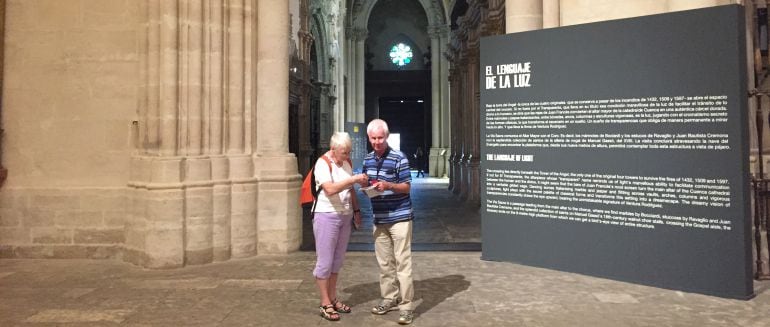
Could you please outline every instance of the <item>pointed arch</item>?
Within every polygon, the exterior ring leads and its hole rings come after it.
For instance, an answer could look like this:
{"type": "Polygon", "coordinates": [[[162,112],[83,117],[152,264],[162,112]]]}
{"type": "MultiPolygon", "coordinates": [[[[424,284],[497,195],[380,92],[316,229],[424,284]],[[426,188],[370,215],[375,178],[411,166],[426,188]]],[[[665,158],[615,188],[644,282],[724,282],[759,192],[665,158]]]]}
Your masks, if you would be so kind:
{"type": "MultiPolygon", "coordinates": [[[[352,6],[352,22],[351,27],[364,30],[367,28],[369,19],[371,15],[372,10],[380,0],[374,1],[365,1],[359,0],[352,6]]],[[[428,19],[428,25],[433,26],[446,25],[447,19],[442,0],[417,0],[423,8],[428,19]]]]}
{"type": "Polygon", "coordinates": [[[325,26],[327,26],[324,16],[321,12],[314,12],[311,18],[310,31],[315,41],[315,49],[317,57],[317,67],[315,67],[318,74],[318,82],[329,83],[331,82],[331,78],[328,65],[330,52],[328,40],[329,40],[325,26]]]}

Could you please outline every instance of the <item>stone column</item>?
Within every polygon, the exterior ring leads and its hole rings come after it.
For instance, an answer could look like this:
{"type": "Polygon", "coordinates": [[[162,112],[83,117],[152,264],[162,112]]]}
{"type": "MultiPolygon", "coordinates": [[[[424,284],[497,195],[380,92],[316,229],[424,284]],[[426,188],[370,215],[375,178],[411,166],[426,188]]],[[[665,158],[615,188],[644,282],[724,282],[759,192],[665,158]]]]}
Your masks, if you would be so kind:
{"type": "Polygon", "coordinates": [[[450,109],[450,113],[452,117],[449,128],[452,131],[450,136],[451,140],[448,162],[449,190],[456,194],[457,176],[456,156],[458,152],[458,147],[459,143],[457,139],[460,132],[457,128],[457,123],[459,120],[459,116],[457,108],[459,107],[459,103],[457,101],[457,93],[460,88],[457,75],[458,73],[456,63],[449,71],[450,109]]]}
{"type": "Polygon", "coordinates": [[[355,32],[355,59],[356,65],[354,74],[356,75],[355,84],[356,88],[355,97],[355,110],[354,115],[350,117],[350,121],[363,123],[365,118],[365,41],[368,35],[368,31],[364,29],[357,29],[355,32]]]}
{"type": "Polygon", "coordinates": [[[440,168],[435,177],[445,177],[448,175],[449,159],[451,151],[451,135],[452,131],[451,127],[450,102],[450,85],[449,62],[445,55],[448,48],[450,26],[443,26],[441,33],[440,48],[439,57],[441,65],[440,83],[441,85],[441,105],[440,109],[441,113],[441,120],[440,124],[441,130],[440,136],[441,140],[440,144],[442,151],[439,157],[441,161],[440,168]]]}
{"type": "Polygon", "coordinates": [[[257,88],[256,93],[257,129],[256,152],[253,158],[255,170],[254,175],[259,180],[257,226],[258,253],[284,253],[298,249],[301,239],[301,214],[298,204],[300,181],[301,176],[297,172],[297,164],[295,156],[288,152],[288,72],[289,67],[288,46],[289,4],[284,0],[258,0],[257,52],[259,55],[257,65],[257,88]]]}
{"type": "Polygon", "coordinates": [[[211,175],[211,159],[207,156],[203,156],[202,137],[204,132],[202,123],[203,75],[203,51],[204,3],[199,1],[181,1],[179,11],[180,19],[179,70],[180,79],[179,92],[180,96],[179,111],[179,154],[187,157],[183,160],[184,178],[184,260],[184,264],[202,264],[213,261],[212,228],[212,208],[213,186],[211,175]]]}
{"type": "Polygon", "coordinates": [[[478,77],[479,75],[479,48],[474,48],[469,51],[468,62],[468,79],[470,86],[467,88],[469,92],[469,119],[468,134],[469,155],[467,159],[468,174],[467,193],[467,202],[473,205],[480,205],[480,116],[479,103],[480,89],[478,77]]]}
{"type": "Polygon", "coordinates": [[[129,184],[132,206],[127,218],[125,260],[153,268],[174,267],[255,255],[260,248],[268,253],[285,251],[299,244],[299,215],[296,203],[299,183],[294,156],[287,153],[288,95],[288,71],[287,46],[288,32],[273,26],[288,26],[288,5],[283,1],[260,0],[260,45],[260,70],[253,64],[258,52],[255,45],[255,0],[200,1],[148,0],[147,47],[141,73],[147,83],[139,88],[143,100],[140,104],[139,149],[132,158],[129,184]],[[257,215],[258,191],[265,205],[257,215]],[[259,99],[254,85],[261,82],[259,99]],[[258,217],[264,217],[265,224],[258,224],[258,217]],[[257,116],[261,125],[254,129],[257,116]],[[254,108],[261,109],[258,116],[254,108]]]}
{"type": "Polygon", "coordinates": [[[177,126],[178,120],[177,116],[178,96],[178,52],[179,48],[178,41],[178,18],[177,14],[178,6],[177,1],[151,1],[150,7],[152,24],[158,24],[159,40],[157,45],[151,45],[151,57],[154,51],[159,51],[158,73],[158,92],[157,97],[159,113],[159,135],[160,155],[167,156],[177,155],[177,126]]]}
{"type": "Polygon", "coordinates": [[[179,105],[180,117],[180,154],[195,156],[202,154],[202,129],[201,121],[203,92],[201,92],[202,80],[203,21],[202,2],[184,2],[180,3],[181,22],[180,37],[180,101],[179,105]]]}
{"type": "Polygon", "coordinates": [[[543,0],[506,0],[505,4],[506,18],[506,33],[512,33],[543,28],[543,0]]]}
{"type": "Polygon", "coordinates": [[[330,117],[331,123],[330,123],[332,132],[338,130],[339,123],[342,119],[340,117],[344,116],[344,111],[347,106],[348,96],[346,92],[347,83],[346,78],[346,71],[349,64],[347,55],[348,43],[347,38],[346,40],[344,29],[340,29],[338,39],[341,40],[340,45],[338,61],[336,72],[337,72],[336,91],[335,95],[336,99],[333,109],[330,111],[333,113],[330,117]]]}
{"type": "Polygon", "coordinates": [[[228,157],[230,177],[232,181],[230,211],[231,209],[231,253],[233,257],[248,257],[256,254],[256,226],[257,184],[253,176],[253,168],[249,153],[251,149],[246,146],[245,138],[252,135],[246,133],[246,120],[252,120],[247,113],[246,101],[249,97],[245,82],[251,78],[250,73],[246,71],[247,65],[246,61],[250,56],[246,45],[249,34],[245,33],[245,29],[247,22],[251,26],[245,15],[253,20],[253,14],[250,1],[238,0],[228,0],[226,7],[226,35],[227,41],[225,47],[226,68],[225,68],[227,83],[225,104],[227,108],[227,140],[225,147],[228,157]]]}
{"type": "Polygon", "coordinates": [[[242,10],[243,10],[243,0],[228,0],[228,18],[227,68],[228,85],[227,89],[228,123],[228,132],[227,153],[236,154],[243,153],[244,149],[244,98],[243,94],[244,76],[243,56],[244,48],[244,39],[243,30],[244,22],[242,10]]]}
{"type": "Polygon", "coordinates": [[[556,27],[560,26],[560,0],[543,0],[543,28],[549,28],[556,27]]]}
{"type": "Polygon", "coordinates": [[[230,259],[231,253],[231,184],[229,180],[229,162],[227,157],[223,155],[224,111],[224,96],[222,92],[223,78],[224,73],[222,69],[224,61],[224,23],[223,16],[224,10],[222,1],[206,0],[204,4],[204,17],[206,21],[204,33],[204,84],[203,102],[204,106],[203,135],[205,152],[209,155],[211,162],[211,178],[213,182],[212,193],[212,233],[213,261],[222,261],[230,259]]]}
{"type": "Polygon", "coordinates": [[[346,30],[346,45],[345,50],[346,56],[345,61],[346,75],[347,79],[345,83],[346,86],[345,91],[345,107],[344,114],[338,123],[338,126],[335,126],[335,132],[344,129],[344,123],[347,121],[352,121],[355,112],[356,94],[356,80],[357,74],[355,74],[356,61],[355,50],[355,40],[356,36],[352,27],[348,27],[346,30]]]}
{"type": "Polygon", "coordinates": [[[467,132],[464,128],[465,115],[466,104],[464,100],[465,95],[464,90],[467,85],[464,63],[462,59],[458,57],[455,67],[456,77],[453,79],[457,86],[456,90],[453,94],[454,98],[451,106],[453,113],[453,129],[453,141],[452,166],[453,168],[452,177],[454,181],[452,191],[457,195],[461,195],[463,187],[463,155],[465,143],[465,136],[467,132]]]}
{"type": "Polygon", "coordinates": [[[459,196],[462,200],[466,200],[468,191],[469,181],[469,172],[468,167],[470,152],[470,139],[471,128],[470,124],[472,93],[470,89],[471,85],[468,63],[467,50],[463,52],[460,64],[462,87],[459,100],[462,104],[460,110],[462,119],[458,127],[462,130],[461,139],[462,145],[460,149],[458,160],[459,188],[459,196]]]}
{"type": "Polygon", "coordinates": [[[441,71],[440,52],[441,37],[440,30],[440,26],[430,26],[428,29],[428,34],[431,40],[431,133],[431,143],[428,157],[429,161],[428,169],[430,176],[437,176],[440,172],[439,163],[440,161],[439,154],[441,150],[441,123],[442,119],[441,114],[441,91],[442,93],[440,78],[441,71]]]}
{"type": "Polygon", "coordinates": [[[182,158],[178,156],[178,93],[179,49],[178,36],[179,30],[178,1],[149,0],[147,4],[148,13],[146,60],[146,80],[144,110],[145,116],[140,119],[141,142],[137,155],[132,156],[129,183],[132,210],[127,218],[124,256],[124,260],[147,267],[157,268],[178,267],[184,265],[184,191],[182,185],[182,158]]]}

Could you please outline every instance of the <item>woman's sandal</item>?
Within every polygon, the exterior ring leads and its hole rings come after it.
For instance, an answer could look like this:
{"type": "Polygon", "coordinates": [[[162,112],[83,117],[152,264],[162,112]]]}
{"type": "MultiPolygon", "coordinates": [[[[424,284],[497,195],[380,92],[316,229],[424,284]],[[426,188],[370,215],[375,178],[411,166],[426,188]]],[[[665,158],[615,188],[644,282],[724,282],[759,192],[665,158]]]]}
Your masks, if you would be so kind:
{"type": "Polygon", "coordinates": [[[352,311],[351,307],[341,302],[336,299],[335,298],[332,302],[332,304],[335,310],[340,313],[349,313],[352,311]]]}
{"type": "Polygon", "coordinates": [[[327,320],[332,321],[336,321],[340,320],[340,317],[338,312],[334,309],[334,305],[333,304],[329,304],[327,305],[323,305],[319,307],[320,309],[320,316],[327,320]]]}

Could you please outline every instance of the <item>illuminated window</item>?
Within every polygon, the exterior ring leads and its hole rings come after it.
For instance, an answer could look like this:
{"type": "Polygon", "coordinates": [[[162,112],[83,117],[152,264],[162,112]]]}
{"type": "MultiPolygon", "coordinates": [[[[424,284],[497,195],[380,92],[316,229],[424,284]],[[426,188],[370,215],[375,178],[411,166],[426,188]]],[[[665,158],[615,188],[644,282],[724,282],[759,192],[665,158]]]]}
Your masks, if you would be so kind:
{"type": "Polygon", "coordinates": [[[393,46],[390,51],[390,57],[393,64],[399,67],[403,67],[411,62],[413,54],[410,46],[400,43],[393,46]]]}

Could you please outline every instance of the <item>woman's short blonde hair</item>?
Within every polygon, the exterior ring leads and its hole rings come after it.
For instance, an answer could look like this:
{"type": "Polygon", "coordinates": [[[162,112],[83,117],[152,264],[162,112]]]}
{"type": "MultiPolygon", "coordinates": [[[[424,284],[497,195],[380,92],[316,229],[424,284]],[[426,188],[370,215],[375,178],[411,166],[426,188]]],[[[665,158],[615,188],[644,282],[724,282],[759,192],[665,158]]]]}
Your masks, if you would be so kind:
{"type": "Polygon", "coordinates": [[[335,149],[341,147],[348,150],[352,149],[352,140],[347,132],[336,132],[331,136],[330,143],[330,148],[335,149]]]}

